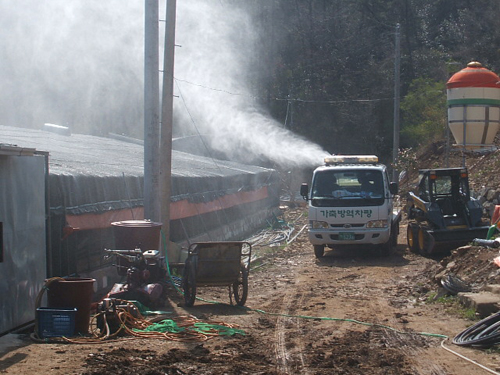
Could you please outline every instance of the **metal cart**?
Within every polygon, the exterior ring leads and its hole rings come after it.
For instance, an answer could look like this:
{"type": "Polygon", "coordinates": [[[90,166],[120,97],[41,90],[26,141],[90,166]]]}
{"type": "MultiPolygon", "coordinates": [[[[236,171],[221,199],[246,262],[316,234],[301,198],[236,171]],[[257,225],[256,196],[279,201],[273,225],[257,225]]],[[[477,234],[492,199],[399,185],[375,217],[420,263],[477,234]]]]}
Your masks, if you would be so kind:
{"type": "Polygon", "coordinates": [[[189,246],[187,258],[185,262],[182,283],[184,294],[185,305],[189,307],[193,306],[195,301],[197,287],[204,286],[229,286],[229,296],[233,295],[237,306],[243,306],[246,301],[248,293],[248,277],[250,268],[251,252],[251,244],[247,242],[237,241],[225,241],[223,242],[206,242],[194,243],[189,246]]]}

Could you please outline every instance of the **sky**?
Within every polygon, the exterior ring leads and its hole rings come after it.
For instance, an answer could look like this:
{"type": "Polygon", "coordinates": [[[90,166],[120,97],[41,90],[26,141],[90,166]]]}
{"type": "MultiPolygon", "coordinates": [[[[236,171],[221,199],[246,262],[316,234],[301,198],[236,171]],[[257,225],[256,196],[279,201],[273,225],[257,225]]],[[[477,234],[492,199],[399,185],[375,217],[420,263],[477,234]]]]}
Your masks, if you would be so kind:
{"type": "MultiPolygon", "coordinates": [[[[105,136],[110,132],[139,138],[143,135],[144,20],[144,1],[102,0],[0,0],[0,78],[2,85],[0,92],[0,124],[39,129],[46,123],[68,126],[72,132],[105,136]]],[[[327,153],[318,146],[284,129],[283,124],[271,118],[259,104],[255,82],[251,82],[259,68],[258,51],[261,37],[253,25],[250,17],[237,6],[238,1],[222,0],[177,0],[174,88],[174,136],[204,135],[211,147],[224,152],[230,157],[241,157],[242,151],[250,157],[267,159],[283,167],[309,167],[321,164],[327,153]]],[[[160,66],[163,55],[164,22],[160,22],[160,66]]],[[[165,1],[160,0],[160,20],[165,20],[165,1]]]]}

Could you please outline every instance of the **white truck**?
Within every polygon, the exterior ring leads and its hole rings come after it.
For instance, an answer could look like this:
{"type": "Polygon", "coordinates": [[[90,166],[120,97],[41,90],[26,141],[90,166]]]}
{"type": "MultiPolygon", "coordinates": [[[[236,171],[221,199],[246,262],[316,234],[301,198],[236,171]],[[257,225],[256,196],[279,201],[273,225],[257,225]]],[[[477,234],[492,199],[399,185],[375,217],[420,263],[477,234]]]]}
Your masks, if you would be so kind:
{"type": "Polygon", "coordinates": [[[350,246],[357,247],[364,245],[369,245],[376,249],[380,255],[389,255],[397,243],[401,218],[401,210],[394,206],[394,197],[398,192],[398,184],[390,181],[386,166],[378,163],[378,157],[373,155],[333,155],[325,158],[325,165],[317,168],[313,173],[312,182],[310,189],[307,183],[302,184],[300,193],[304,199],[308,201],[309,239],[314,247],[315,256],[319,258],[323,257],[326,247],[330,248],[350,246]]]}

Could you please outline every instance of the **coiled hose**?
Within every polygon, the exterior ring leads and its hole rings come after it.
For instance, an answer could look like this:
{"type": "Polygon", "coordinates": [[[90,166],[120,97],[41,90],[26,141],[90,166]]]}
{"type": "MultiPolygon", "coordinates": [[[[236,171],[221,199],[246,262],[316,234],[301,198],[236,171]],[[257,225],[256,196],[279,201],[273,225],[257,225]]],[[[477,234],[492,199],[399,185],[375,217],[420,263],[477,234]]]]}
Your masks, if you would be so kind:
{"type": "Polygon", "coordinates": [[[452,342],[457,345],[464,346],[473,346],[487,348],[495,345],[500,344],[500,311],[478,322],[460,333],[454,338],[452,342]]]}
{"type": "Polygon", "coordinates": [[[458,277],[452,274],[448,274],[441,279],[441,283],[444,289],[445,289],[450,293],[453,295],[456,295],[461,292],[469,292],[473,289],[469,286],[462,280],[458,277]]]}

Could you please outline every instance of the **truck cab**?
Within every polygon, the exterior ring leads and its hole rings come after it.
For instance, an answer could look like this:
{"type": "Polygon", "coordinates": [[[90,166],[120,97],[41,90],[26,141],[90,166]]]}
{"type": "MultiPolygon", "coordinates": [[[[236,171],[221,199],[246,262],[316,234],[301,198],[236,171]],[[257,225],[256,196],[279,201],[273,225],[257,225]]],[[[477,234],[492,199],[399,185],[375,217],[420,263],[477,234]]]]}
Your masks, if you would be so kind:
{"type": "Polygon", "coordinates": [[[378,163],[378,157],[373,155],[333,155],[325,158],[325,164],[317,168],[313,173],[311,187],[306,183],[302,184],[300,192],[304,199],[308,201],[309,221],[309,239],[314,248],[315,256],[320,259],[324,255],[325,247],[348,246],[372,245],[381,255],[389,255],[392,249],[397,243],[397,237],[399,233],[399,223],[401,219],[401,211],[394,208],[394,196],[399,191],[396,183],[390,182],[386,166],[378,163]]]}

